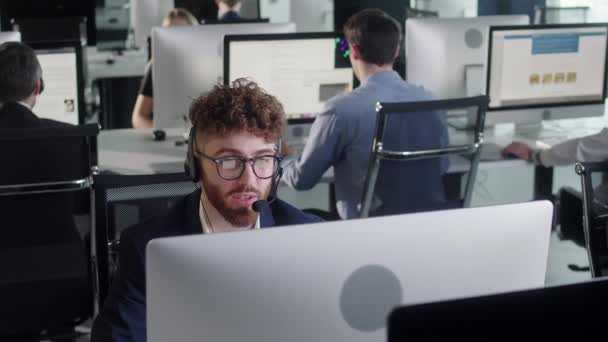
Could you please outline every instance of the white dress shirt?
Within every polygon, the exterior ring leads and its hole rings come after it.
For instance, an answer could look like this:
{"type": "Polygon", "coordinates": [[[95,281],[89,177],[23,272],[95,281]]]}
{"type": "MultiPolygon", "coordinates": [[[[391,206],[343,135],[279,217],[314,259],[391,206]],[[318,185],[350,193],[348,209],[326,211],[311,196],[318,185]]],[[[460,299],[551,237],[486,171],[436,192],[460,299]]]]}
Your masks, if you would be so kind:
{"type": "Polygon", "coordinates": [[[608,160],[608,128],[604,128],[599,133],[580,138],[569,140],[553,146],[549,149],[541,150],[539,156],[540,161],[543,166],[551,166],[568,165],[577,162],[596,162],[608,160]]]}

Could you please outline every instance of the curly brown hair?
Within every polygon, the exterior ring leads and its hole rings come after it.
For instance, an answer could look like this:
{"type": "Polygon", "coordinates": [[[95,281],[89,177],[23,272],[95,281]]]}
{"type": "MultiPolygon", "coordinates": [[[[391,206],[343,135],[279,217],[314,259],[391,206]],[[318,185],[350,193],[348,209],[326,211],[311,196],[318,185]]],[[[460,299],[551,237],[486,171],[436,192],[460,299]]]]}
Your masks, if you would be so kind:
{"type": "Polygon", "coordinates": [[[273,96],[267,93],[254,82],[244,78],[239,78],[230,85],[216,85],[211,91],[200,96],[191,103],[189,114],[189,119],[198,132],[205,134],[225,136],[231,132],[245,130],[270,142],[279,140],[286,123],[284,109],[281,103],[273,96]]]}

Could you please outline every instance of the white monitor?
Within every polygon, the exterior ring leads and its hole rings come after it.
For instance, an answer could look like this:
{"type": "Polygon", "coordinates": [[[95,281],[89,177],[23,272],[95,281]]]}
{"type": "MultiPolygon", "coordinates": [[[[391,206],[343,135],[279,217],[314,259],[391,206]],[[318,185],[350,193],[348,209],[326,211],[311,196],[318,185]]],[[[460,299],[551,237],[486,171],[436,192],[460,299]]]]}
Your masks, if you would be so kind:
{"type": "Polygon", "coordinates": [[[315,115],[321,112],[326,101],[336,95],[352,90],[354,74],[350,66],[346,41],[337,34],[329,31],[329,33],[306,33],[226,36],[225,42],[224,71],[224,81],[228,83],[238,78],[246,77],[255,81],[269,93],[277,97],[284,107],[288,120],[292,123],[299,121],[313,121],[315,115]]]}
{"type": "Polygon", "coordinates": [[[552,203],[545,201],[500,206],[351,220],[212,235],[202,235],[154,240],[148,245],[146,253],[147,338],[149,342],[170,341],[246,341],[257,342],[280,341],[300,342],[319,341],[386,342],[385,330],[386,318],[393,307],[405,304],[422,303],[540,287],[544,285],[553,211],[552,203]]]}
{"type": "Polygon", "coordinates": [[[31,43],[32,47],[35,51],[42,69],[42,77],[44,84],[44,90],[37,99],[34,110],[37,116],[76,125],[84,123],[84,89],[81,46],[77,43],[59,43],[31,43]]]}
{"type": "Polygon", "coordinates": [[[606,78],[608,58],[608,24],[570,24],[564,25],[518,27],[491,27],[490,32],[488,59],[486,70],[486,93],[491,97],[487,117],[493,121],[506,121],[520,123],[534,123],[543,120],[570,117],[597,116],[604,114],[604,103],[606,96],[606,78]]]}
{"type": "Polygon", "coordinates": [[[136,45],[141,48],[146,48],[146,39],[150,36],[152,27],[160,27],[162,23],[162,19],[175,7],[174,0],[130,0],[131,8],[131,21],[133,24],[134,34],[136,45]]]}
{"type": "Polygon", "coordinates": [[[223,39],[226,34],[285,33],[295,31],[295,25],[291,23],[276,24],[260,23],[251,24],[247,23],[236,24],[209,25],[156,28],[152,29],[153,85],[154,102],[153,100],[154,128],[161,129],[184,127],[184,119],[187,115],[192,100],[211,89],[215,85],[222,82],[223,39]]]}
{"type": "Polygon", "coordinates": [[[4,32],[0,32],[0,44],[7,42],[20,42],[21,40],[21,36],[20,32],[16,31],[6,31],[4,32]]]}
{"type": "Polygon", "coordinates": [[[423,86],[434,93],[440,98],[455,98],[482,94],[484,89],[483,84],[483,66],[486,60],[487,36],[487,30],[492,25],[529,25],[529,19],[528,15],[506,15],[502,16],[483,16],[471,18],[408,18],[405,23],[406,71],[406,80],[411,83],[423,86]],[[473,77],[465,82],[466,73],[473,77]],[[467,93],[467,82],[469,89],[467,93]]]}

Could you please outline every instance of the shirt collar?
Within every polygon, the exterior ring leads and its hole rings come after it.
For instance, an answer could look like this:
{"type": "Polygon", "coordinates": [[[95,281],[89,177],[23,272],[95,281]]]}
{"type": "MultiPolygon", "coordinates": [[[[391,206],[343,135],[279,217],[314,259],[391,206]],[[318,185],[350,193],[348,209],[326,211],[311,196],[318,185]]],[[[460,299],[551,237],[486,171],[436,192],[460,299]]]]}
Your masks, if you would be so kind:
{"type": "Polygon", "coordinates": [[[400,76],[396,71],[392,70],[389,70],[385,71],[380,71],[375,73],[370,76],[369,77],[366,82],[361,85],[366,85],[372,83],[383,83],[388,81],[401,80],[402,80],[400,76]]]}
{"type": "Polygon", "coordinates": [[[22,101],[17,101],[17,103],[25,107],[29,110],[32,110],[32,108],[26,103],[22,101]]]}

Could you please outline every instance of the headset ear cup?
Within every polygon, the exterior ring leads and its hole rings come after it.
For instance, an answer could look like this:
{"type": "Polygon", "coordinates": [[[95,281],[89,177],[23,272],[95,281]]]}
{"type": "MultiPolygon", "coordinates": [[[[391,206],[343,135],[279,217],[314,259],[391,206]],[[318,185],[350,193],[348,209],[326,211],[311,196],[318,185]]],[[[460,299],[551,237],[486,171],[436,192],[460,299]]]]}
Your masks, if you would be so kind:
{"type": "Polygon", "coordinates": [[[195,129],[196,128],[192,127],[189,134],[188,143],[188,149],[185,164],[185,170],[186,174],[190,177],[193,182],[198,182],[200,179],[200,166],[196,157],[194,153],[194,147],[195,129]]]}
{"type": "Polygon", "coordinates": [[[275,176],[273,176],[272,180],[271,189],[269,195],[268,202],[269,204],[273,202],[276,199],[277,195],[278,188],[283,172],[283,168],[279,166],[279,168],[275,176]]]}

